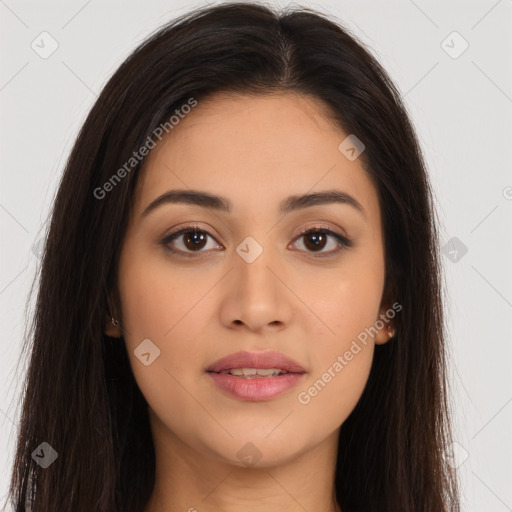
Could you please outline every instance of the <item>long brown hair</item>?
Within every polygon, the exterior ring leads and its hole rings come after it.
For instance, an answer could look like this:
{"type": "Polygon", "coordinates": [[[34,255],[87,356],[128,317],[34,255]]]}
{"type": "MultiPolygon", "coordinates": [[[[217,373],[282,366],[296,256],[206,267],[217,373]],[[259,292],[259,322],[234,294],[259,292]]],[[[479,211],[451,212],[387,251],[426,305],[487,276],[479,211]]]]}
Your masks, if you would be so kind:
{"type": "Polygon", "coordinates": [[[365,150],[360,157],[378,192],[384,228],[386,265],[386,297],[404,306],[396,320],[397,335],[391,342],[376,346],[369,379],[359,402],[340,430],[335,481],[336,498],[344,512],[456,512],[460,509],[456,476],[443,456],[452,441],[446,377],[445,331],[436,214],[420,146],[397,88],[367,48],[344,25],[310,9],[296,6],[279,12],[260,3],[227,3],[191,11],[158,30],[135,50],[108,81],[84,123],[67,162],[53,206],[43,254],[35,313],[23,349],[30,352],[14,463],[8,497],[16,512],[31,510],[50,512],[142,512],[152,491],[155,474],[155,457],[146,404],[133,376],[124,344],[104,334],[106,312],[120,303],[117,288],[118,261],[142,161],[133,166],[104,198],[95,194],[165,120],[192,97],[199,101],[217,92],[228,91],[257,94],[290,91],[321,98],[342,130],[364,142],[365,150]],[[44,470],[31,454],[45,441],[58,453],[58,460],[44,470]]]}

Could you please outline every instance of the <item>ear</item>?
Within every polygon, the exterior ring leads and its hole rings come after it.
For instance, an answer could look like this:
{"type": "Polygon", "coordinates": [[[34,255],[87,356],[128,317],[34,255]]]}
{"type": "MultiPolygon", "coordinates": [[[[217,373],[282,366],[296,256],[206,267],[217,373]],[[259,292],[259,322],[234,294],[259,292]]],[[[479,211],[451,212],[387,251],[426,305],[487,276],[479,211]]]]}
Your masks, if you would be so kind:
{"type": "Polygon", "coordinates": [[[122,331],[119,318],[119,314],[117,312],[117,308],[113,306],[113,299],[110,294],[107,300],[107,311],[105,315],[104,324],[104,332],[107,336],[115,338],[120,338],[122,335],[122,331]]]}
{"type": "MultiPolygon", "coordinates": [[[[104,332],[107,336],[115,338],[119,338],[122,336],[122,332],[120,324],[115,325],[112,320],[114,320],[112,316],[107,314],[105,320],[105,325],[104,332]]],[[[117,320],[116,318],[117,322],[120,322],[117,320]]]]}
{"type": "Polygon", "coordinates": [[[395,313],[391,318],[389,312],[390,311],[394,311],[392,298],[397,296],[397,291],[395,285],[395,280],[388,277],[386,280],[380,306],[378,318],[375,319],[375,327],[378,331],[374,338],[374,343],[380,345],[384,344],[393,339],[396,333],[395,313]],[[377,326],[381,326],[380,330],[377,326]]]}
{"type": "Polygon", "coordinates": [[[386,315],[386,311],[393,308],[385,306],[380,308],[378,317],[375,321],[375,327],[378,331],[374,338],[375,345],[383,345],[389,341],[395,336],[396,332],[395,324],[393,320],[386,315]],[[379,329],[378,329],[377,325],[383,326],[379,329]]]}
{"type": "Polygon", "coordinates": [[[396,332],[393,321],[386,318],[385,313],[386,309],[382,310],[380,314],[378,320],[381,320],[382,324],[384,324],[382,328],[377,331],[379,332],[375,335],[374,340],[375,344],[381,345],[386,343],[392,339],[395,336],[396,332]]]}

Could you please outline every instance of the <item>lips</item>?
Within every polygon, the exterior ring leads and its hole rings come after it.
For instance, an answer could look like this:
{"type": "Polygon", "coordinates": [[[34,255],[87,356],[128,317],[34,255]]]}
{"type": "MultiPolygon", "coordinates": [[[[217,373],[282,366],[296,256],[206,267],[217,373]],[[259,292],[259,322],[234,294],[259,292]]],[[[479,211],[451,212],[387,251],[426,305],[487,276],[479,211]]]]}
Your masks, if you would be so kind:
{"type": "Polygon", "coordinates": [[[306,379],[306,370],[297,362],[278,352],[269,351],[263,352],[252,352],[242,351],[227,356],[215,362],[206,369],[207,374],[213,381],[219,390],[231,398],[244,401],[264,401],[273,399],[297,386],[306,379]],[[259,372],[255,375],[253,370],[268,370],[271,369],[278,370],[283,373],[262,376],[265,372],[259,372]],[[233,376],[230,371],[237,374],[233,376]]]}
{"type": "Polygon", "coordinates": [[[215,362],[206,369],[207,372],[219,373],[223,371],[228,371],[234,369],[248,368],[261,369],[268,369],[273,368],[292,373],[306,373],[305,369],[295,361],[281,353],[272,351],[260,352],[253,352],[241,351],[229,355],[215,362]]]}

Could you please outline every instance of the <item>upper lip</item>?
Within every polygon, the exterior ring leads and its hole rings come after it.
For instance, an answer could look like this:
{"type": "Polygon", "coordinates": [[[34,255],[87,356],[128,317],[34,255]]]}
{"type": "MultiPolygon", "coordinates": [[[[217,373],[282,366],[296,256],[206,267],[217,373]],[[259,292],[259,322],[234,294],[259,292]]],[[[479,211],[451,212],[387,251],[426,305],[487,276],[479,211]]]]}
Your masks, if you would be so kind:
{"type": "Polygon", "coordinates": [[[211,365],[205,370],[208,372],[214,372],[218,373],[222,371],[238,368],[246,368],[265,369],[274,368],[283,370],[292,373],[305,373],[305,370],[297,362],[286,356],[278,352],[271,351],[261,352],[253,352],[241,351],[229,355],[220,359],[211,365]]]}

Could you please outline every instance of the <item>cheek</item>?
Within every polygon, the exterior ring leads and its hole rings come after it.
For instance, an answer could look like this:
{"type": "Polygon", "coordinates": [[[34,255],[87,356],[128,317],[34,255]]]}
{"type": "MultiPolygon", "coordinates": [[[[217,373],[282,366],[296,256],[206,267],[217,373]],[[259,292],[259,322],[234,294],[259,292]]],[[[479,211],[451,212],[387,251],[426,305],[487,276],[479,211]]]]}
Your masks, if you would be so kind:
{"type": "Polygon", "coordinates": [[[298,409],[297,417],[302,417],[305,430],[309,431],[319,438],[329,432],[333,432],[345,422],[356,406],[360,399],[367,382],[370,372],[373,353],[373,345],[361,345],[359,347],[353,346],[348,352],[344,350],[334,351],[329,355],[328,360],[321,371],[312,375],[310,380],[298,392],[296,409],[298,409]],[[346,357],[349,353],[350,360],[346,357]]]}
{"type": "Polygon", "coordinates": [[[378,318],[383,289],[384,279],[383,264],[370,264],[364,261],[354,262],[354,264],[347,263],[336,272],[329,274],[328,279],[311,281],[307,278],[302,280],[302,295],[307,298],[307,302],[313,314],[309,316],[312,322],[317,322],[320,318],[321,332],[318,333],[328,351],[344,349],[345,345],[375,323],[378,318]]]}
{"type": "Polygon", "coordinates": [[[170,396],[177,407],[190,406],[190,397],[183,390],[189,388],[197,374],[189,369],[198,370],[198,362],[205,358],[197,341],[205,335],[203,327],[207,321],[201,298],[209,286],[198,287],[181,273],[175,271],[161,256],[152,258],[150,254],[140,251],[135,247],[126,246],[120,261],[119,272],[119,285],[122,308],[124,338],[133,373],[139,387],[149,404],[157,410],[167,410],[170,396]]]}
{"type": "Polygon", "coordinates": [[[123,316],[123,326],[125,330],[125,339],[132,344],[137,343],[146,338],[162,340],[180,317],[184,315],[186,306],[193,297],[188,298],[186,285],[176,272],[170,272],[171,267],[160,257],[154,257],[147,251],[143,251],[134,243],[127,243],[122,253],[119,268],[119,285],[123,316]]]}
{"type": "Polygon", "coordinates": [[[322,335],[316,337],[314,350],[310,351],[314,372],[301,389],[296,401],[309,411],[309,417],[313,418],[320,414],[331,422],[332,429],[340,425],[349,415],[359,400],[369,376],[374,350],[372,327],[378,318],[378,313],[382,295],[384,272],[382,265],[360,261],[360,264],[351,266],[350,271],[340,273],[309,296],[314,307],[315,318],[322,319],[322,335]]]}
{"type": "Polygon", "coordinates": [[[298,393],[297,402],[307,420],[316,424],[323,422],[323,427],[332,430],[338,427],[347,419],[359,400],[366,384],[370,372],[374,350],[374,344],[366,329],[372,325],[376,319],[373,312],[378,310],[380,297],[376,290],[349,282],[344,282],[335,287],[331,287],[331,294],[323,307],[318,304],[315,310],[330,328],[324,335],[316,338],[314,350],[310,351],[313,371],[298,393]]]}

